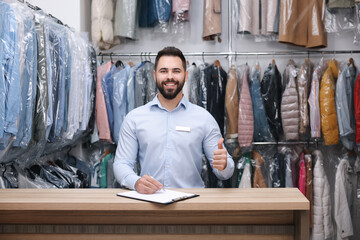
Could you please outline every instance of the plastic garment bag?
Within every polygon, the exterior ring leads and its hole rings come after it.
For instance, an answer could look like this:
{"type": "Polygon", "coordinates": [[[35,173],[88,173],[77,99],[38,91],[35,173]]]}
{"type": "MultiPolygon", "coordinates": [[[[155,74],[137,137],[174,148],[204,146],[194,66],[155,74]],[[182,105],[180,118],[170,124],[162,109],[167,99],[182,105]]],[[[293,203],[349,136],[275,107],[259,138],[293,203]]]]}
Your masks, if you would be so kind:
{"type": "Polygon", "coordinates": [[[221,42],[221,38],[220,38],[222,30],[221,8],[221,0],[204,0],[204,4],[203,25],[203,32],[202,36],[204,40],[213,40],[217,37],[218,38],[218,42],[221,42]]]}
{"type": "Polygon", "coordinates": [[[337,144],[339,140],[338,131],[338,126],[336,113],[335,100],[335,82],[338,76],[338,70],[337,63],[334,59],[328,62],[328,67],[323,76],[321,80],[319,97],[321,120],[321,129],[323,134],[324,140],[324,145],[330,145],[337,144]]]}
{"type": "Polygon", "coordinates": [[[254,188],[266,188],[267,186],[264,176],[262,172],[262,168],[264,164],[264,160],[260,153],[256,150],[253,150],[252,153],[253,157],[252,157],[255,161],[255,167],[253,185],[254,188]]]}
{"type": "Polygon", "coordinates": [[[353,170],[348,160],[344,158],[340,160],[340,161],[336,171],[335,185],[334,196],[334,216],[337,228],[337,239],[343,239],[349,237],[353,235],[353,228],[351,216],[350,207],[353,203],[353,197],[354,191],[353,193],[352,183],[350,176],[353,170]]]}
{"type": "Polygon", "coordinates": [[[254,127],[253,112],[252,104],[249,87],[248,81],[249,77],[249,68],[246,64],[244,67],[243,75],[238,77],[241,81],[239,105],[238,126],[238,141],[240,147],[247,147],[251,146],[253,138],[254,127]]]}
{"type": "Polygon", "coordinates": [[[297,87],[299,99],[299,133],[303,135],[304,135],[308,132],[309,128],[309,124],[310,122],[309,118],[308,97],[310,92],[311,78],[313,71],[313,65],[310,61],[310,59],[306,58],[299,71],[298,77],[297,80],[297,87]]]}
{"type": "Polygon", "coordinates": [[[237,81],[236,69],[233,65],[230,69],[228,76],[228,79],[226,87],[225,103],[226,113],[226,138],[229,139],[236,139],[238,136],[238,125],[239,97],[237,84],[238,80],[237,81]]]}
{"type": "Polygon", "coordinates": [[[311,154],[314,162],[313,175],[313,222],[313,228],[312,233],[313,239],[320,240],[327,239],[333,236],[334,232],[332,222],[331,206],[330,186],[324,167],[324,157],[321,151],[316,150],[311,154]]]}
{"type": "Polygon", "coordinates": [[[282,125],[281,116],[281,112],[280,105],[281,107],[282,90],[281,77],[280,73],[277,68],[275,62],[272,62],[267,68],[264,73],[260,86],[262,96],[265,110],[270,130],[271,133],[275,140],[278,141],[283,132],[282,125]]]}
{"type": "Polygon", "coordinates": [[[281,115],[282,123],[284,134],[286,140],[297,140],[299,137],[299,104],[297,88],[297,78],[298,70],[294,64],[296,64],[291,60],[290,60],[284,72],[283,78],[283,82],[285,82],[285,88],[282,96],[281,103],[281,115]]]}
{"type": "Polygon", "coordinates": [[[2,99],[0,102],[0,150],[5,149],[8,144],[9,138],[17,134],[18,130],[16,123],[20,111],[21,97],[19,93],[21,88],[20,83],[19,47],[17,31],[17,21],[14,12],[8,3],[0,2],[0,20],[1,18],[0,27],[0,99],[2,99]]]}
{"type": "Polygon", "coordinates": [[[300,1],[290,0],[288,1],[281,1],[280,19],[279,42],[289,43],[309,48],[316,47],[327,47],[327,34],[325,30],[325,0],[302,0],[300,1]]]}
{"type": "Polygon", "coordinates": [[[336,110],[339,129],[340,139],[342,143],[348,150],[352,150],[354,148],[355,140],[355,123],[354,98],[353,89],[354,91],[355,82],[358,72],[353,62],[351,64],[349,61],[349,64],[345,66],[338,79],[336,83],[336,95],[335,93],[336,101],[336,110]]]}
{"type": "Polygon", "coordinates": [[[256,142],[262,142],[273,141],[266,115],[260,89],[260,72],[259,65],[255,65],[257,66],[252,69],[250,85],[250,91],[252,100],[254,119],[254,127],[253,140],[256,142]]]}
{"type": "Polygon", "coordinates": [[[320,111],[319,95],[320,91],[320,81],[324,72],[327,68],[327,63],[322,61],[324,60],[322,58],[319,64],[314,70],[313,74],[312,75],[311,87],[309,96],[308,100],[309,106],[309,115],[310,119],[311,137],[313,138],[320,138],[321,136],[321,132],[320,111]]]}
{"type": "Polygon", "coordinates": [[[172,24],[171,29],[172,35],[174,39],[180,42],[184,42],[185,40],[185,36],[189,31],[188,26],[189,28],[189,22],[190,0],[173,0],[172,3],[172,24]]]}
{"type": "Polygon", "coordinates": [[[116,3],[115,15],[114,26],[114,35],[117,36],[124,37],[132,39],[136,39],[137,37],[138,13],[139,15],[138,6],[139,8],[138,0],[117,0],[116,3]]]}
{"type": "Polygon", "coordinates": [[[358,75],[356,81],[354,91],[354,104],[355,110],[356,128],[356,143],[358,147],[359,150],[360,148],[360,75],[358,75]]]}

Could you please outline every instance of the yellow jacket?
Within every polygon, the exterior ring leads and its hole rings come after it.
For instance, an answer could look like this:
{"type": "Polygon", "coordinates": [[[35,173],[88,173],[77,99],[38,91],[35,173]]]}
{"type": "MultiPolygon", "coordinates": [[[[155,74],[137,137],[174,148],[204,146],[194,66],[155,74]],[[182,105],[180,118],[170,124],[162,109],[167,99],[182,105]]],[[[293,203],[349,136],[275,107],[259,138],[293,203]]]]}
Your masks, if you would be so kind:
{"type": "Polygon", "coordinates": [[[337,144],[339,140],[338,131],[338,127],[336,111],[335,100],[335,86],[336,86],[335,82],[338,76],[338,70],[337,63],[334,59],[328,62],[328,67],[323,76],[320,85],[319,100],[320,104],[321,124],[321,128],[324,139],[325,145],[330,145],[337,144]]]}

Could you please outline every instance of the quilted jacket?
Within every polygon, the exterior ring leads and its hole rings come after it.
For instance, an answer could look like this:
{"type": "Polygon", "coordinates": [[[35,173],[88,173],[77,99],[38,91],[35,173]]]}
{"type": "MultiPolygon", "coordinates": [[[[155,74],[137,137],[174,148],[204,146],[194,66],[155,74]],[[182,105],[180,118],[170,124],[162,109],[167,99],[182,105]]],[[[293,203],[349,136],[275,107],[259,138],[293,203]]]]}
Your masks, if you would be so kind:
{"type": "Polygon", "coordinates": [[[330,187],[323,165],[324,157],[320,150],[315,150],[312,155],[315,163],[313,170],[313,221],[312,240],[321,240],[330,238],[334,232],[332,223],[331,210],[331,206],[330,187]]]}
{"type": "Polygon", "coordinates": [[[284,92],[282,96],[281,105],[281,109],[282,123],[284,134],[286,140],[297,140],[299,137],[299,103],[296,82],[297,70],[293,62],[289,62],[284,72],[283,81],[286,85],[284,92]]]}
{"type": "Polygon", "coordinates": [[[339,142],[337,118],[335,104],[335,82],[338,76],[338,70],[337,63],[334,59],[328,62],[328,67],[323,76],[320,85],[319,101],[320,103],[321,125],[322,132],[324,139],[324,145],[333,145],[339,142]]]}
{"type": "Polygon", "coordinates": [[[246,69],[243,74],[241,88],[239,104],[238,127],[238,138],[239,146],[242,147],[247,147],[251,145],[253,138],[254,127],[253,112],[252,104],[249,87],[248,83],[249,73],[249,69],[246,65],[246,69]]]}

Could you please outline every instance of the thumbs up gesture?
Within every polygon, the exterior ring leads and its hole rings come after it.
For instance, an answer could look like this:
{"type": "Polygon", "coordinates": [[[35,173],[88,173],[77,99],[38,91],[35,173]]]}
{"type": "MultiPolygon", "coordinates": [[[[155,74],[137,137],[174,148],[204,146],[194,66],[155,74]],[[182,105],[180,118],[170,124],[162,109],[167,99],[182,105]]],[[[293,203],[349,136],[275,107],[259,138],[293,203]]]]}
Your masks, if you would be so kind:
{"type": "Polygon", "coordinates": [[[224,148],[223,150],[223,145],[224,139],[222,138],[220,138],[218,142],[218,150],[217,148],[214,152],[213,159],[213,168],[220,170],[220,171],[225,169],[227,164],[227,152],[224,148]]]}

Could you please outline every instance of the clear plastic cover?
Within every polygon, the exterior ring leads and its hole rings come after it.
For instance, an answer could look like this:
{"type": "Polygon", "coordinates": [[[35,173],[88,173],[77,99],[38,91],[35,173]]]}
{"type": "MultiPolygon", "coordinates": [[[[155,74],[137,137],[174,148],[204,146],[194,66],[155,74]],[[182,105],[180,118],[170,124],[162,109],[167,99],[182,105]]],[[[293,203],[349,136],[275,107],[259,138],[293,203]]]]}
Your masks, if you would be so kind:
{"type": "Polygon", "coordinates": [[[190,6],[190,0],[172,0],[172,11],[171,30],[173,39],[179,42],[184,42],[186,34],[190,32],[189,16],[190,6]]]}
{"type": "Polygon", "coordinates": [[[138,18],[139,10],[138,12],[139,5],[137,0],[117,0],[116,3],[115,13],[114,28],[114,35],[117,36],[133,39],[137,39],[138,23],[138,18]]]}
{"type": "Polygon", "coordinates": [[[357,2],[356,1],[354,11],[355,9],[354,22],[355,26],[354,31],[354,44],[360,45],[360,2],[357,2]]]}
{"type": "Polygon", "coordinates": [[[220,38],[222,30],[221,5],[221,0],[204,0],[204,4],[203,25],[203,31],[202,36],[204,40],[213,40],[217,37],[218,38],[218,42],[221,42],[221,38],[220,38]]]}
{"type": "Polygon", "coordinates": [[[267,68],[264,73],[263,77],[260,84],[261,95],[262,95],[265,111],[270,131],[275,140],[278,141],[282,135],[283,131],[282,127],[281,112],[280,108],[281,104],[282,92],[281,75],[276,65],[274,60],[267,68]]]}
{"type": "Polygon", "coordinates": [[[246,64],[242,67],[244,68],[243,75],[239,76],[239,80],[241,80],[240,85],[241,85],[240,90],[241,88],[239,96],[240,96],[238,108],[239,108],[238,113],[239,111],[238,120],[238,141],[240,147],[250,147],[253,139],[254,127],[253,112],[252,101],[250,93],[248,81],[250,77],[249,68],[246,64]]]}
{"type": "Polygon", "coordinates": [[[320,105],[321,123],[321,128],[324,139],[324,145],[330,145],[337,144],[339,140],[339,135],[335,103],[335,83],[338,76],[338,64],[336,60],[332,60],[328,62],[328,67],[323,76],[320,83],[319,101],[320,105]]]}
{"type": "Polygon", "coordinates": [[[350,59],[348,64],[345,65],[336,82],[336,91],[335,95],[336,105],[336,110],[339,129],[340,139],[344,147],[351,151],[354,148],[355,142],[355,122],[354,99],[353,90],[355,85],[356,77],[358,76],[358,72],[356,68],[352,59],[350,59]]]}
{"type": "Polygon", "coordinates": [[[283,77],[283,92],[281,100],[281,117],[285,140],[299,140],[299,103],[297,87],[297,76],[299,71],[294,62],[290,60],[284,72],[283,77]]]}
{"type": "Polygon", "coordinates": [[[297,80],[297,87],[299,99],[299,132],[303,137],[308,131],[309,133],[309,122],[310,124],[309,116],[308,99],[310,91],[311,82],[311,78],[313,73],[313,65],[310,60],[309,58],[306,58],[304,63],[301,66],[297,80]]]}
{"type": "Polygon", "coordinates": [[[18,131],[17,121],[21,106],[21,96],[19,93],[21,88],[19,56],[20,52],[18,41],[18,28],[15,14],[10,5],[4,2],[0,2],[0,18],[2,19],[0,23],[0,50],[1,54],[0,59],[0,99],[2,99],[0,106],[0,150],[4,150],[8,144],[10,138],[16,135],[18,131]]]}
{"type": "Polygon", "coordinates": [[[321,136],[321,132],[320,111],[319,95],[320,91],[320,82],[323,74],[327,68],[327,62],[324,62],[322,58],[318,66],[316,66],[312,75],[311,87],[309,96],[308,100],[309,106],[309,115],[310,119],[311,137],[313,138],[320,138],[321,136]]]}
{"type": "Polygon", "coordinates": [[[354,104],[355,112],[356,130],[356,143],[358,147],[358,151],[360,151],[360,78],[358,74],[358,77],[357,77],[354,89],[354,104]]]}
{"type": "Polygon", "coordinates": [[[114,10],[114,5],[113,0],[95,0],[91,2],[91,30],[92,42],[101,49],[108,49],[114,45],[119,44],[119,39],[114,38],[114,28],[113,24],[114,10]]]}
{"type": "Polygon", "coordinates": [[[289,1],[281,1],[280,19],[279,42],[290,43],[292,44],[309,48],[318,47],[327,47],[327,33],[325,30],[324,22],[325,18],[325,0],[315,1],[295,1],[291,0],[289,1]]]}
{"type": "Polygon", "coordinates": [[[264,142],[273,141],[268,122],[267,120],[262,97],[260,87],[260,68],[258,63],[252,70],[250,78],[251,79],[250,84],[250,90],[252,101],[253,106],[254,122],[254,127],[253,140],[256,142],[264,142]]]}

